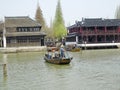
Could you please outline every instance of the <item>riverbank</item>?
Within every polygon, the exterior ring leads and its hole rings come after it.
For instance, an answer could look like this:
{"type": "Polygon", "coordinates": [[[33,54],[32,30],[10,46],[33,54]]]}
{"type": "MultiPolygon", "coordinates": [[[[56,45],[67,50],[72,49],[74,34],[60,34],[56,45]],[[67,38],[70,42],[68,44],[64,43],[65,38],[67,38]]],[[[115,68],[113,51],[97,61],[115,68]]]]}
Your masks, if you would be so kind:
{"type": "Polygon", "coordinates": [[[46,50],[46,46],[33,46],[27,47],[29,46],[25,47],[10,47],[4,48],[0,48],[0,53],[12,53],[25,52],[36,52],[39,51],[37,52],[41,51],[39,52],[44,51],[46,50]]]}

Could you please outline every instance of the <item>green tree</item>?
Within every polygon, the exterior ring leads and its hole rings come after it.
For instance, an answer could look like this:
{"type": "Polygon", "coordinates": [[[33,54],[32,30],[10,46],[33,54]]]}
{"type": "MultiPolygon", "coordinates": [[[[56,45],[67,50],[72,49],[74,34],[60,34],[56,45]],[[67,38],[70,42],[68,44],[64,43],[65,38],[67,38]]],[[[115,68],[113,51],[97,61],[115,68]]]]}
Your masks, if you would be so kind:
{"type": "Polygon", "coordinates": [[[120,19],[120,5],[119,5],[116,10],[115,17],[116,19],[120,19]]]}
{"type": "Polygon", "coordinates": [[[66,27],[65,27],[63,18],[62,13],[60,0],[58,0],[58,4],[57,2],[55,17],[53,23],[53,33],[55,38],[60,39],[65,36],[67,32],[66,27]]]}
{"type": "Polygon", "coordinates": [[[44,19],[41,8],[40,7],[38,2],[37,7],[35,16],[35,20],[39,23],[40,23],[42,27],[42,31],[43,29],[46,33],[47,26],[44,19]]]}

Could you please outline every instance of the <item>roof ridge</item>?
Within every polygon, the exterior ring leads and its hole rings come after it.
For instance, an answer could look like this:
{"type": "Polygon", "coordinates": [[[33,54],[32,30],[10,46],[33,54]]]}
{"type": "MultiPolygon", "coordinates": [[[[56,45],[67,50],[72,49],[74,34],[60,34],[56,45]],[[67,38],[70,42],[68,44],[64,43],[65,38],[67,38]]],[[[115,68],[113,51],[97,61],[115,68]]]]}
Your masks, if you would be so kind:
{"type": "Polygon", "coordinates": [[[29,16],[5,16],[5,19],[10,19],[10,18],[14,19],[18,19],[21,18],[19,19],[24,18],[29,18],[29,16]]]}

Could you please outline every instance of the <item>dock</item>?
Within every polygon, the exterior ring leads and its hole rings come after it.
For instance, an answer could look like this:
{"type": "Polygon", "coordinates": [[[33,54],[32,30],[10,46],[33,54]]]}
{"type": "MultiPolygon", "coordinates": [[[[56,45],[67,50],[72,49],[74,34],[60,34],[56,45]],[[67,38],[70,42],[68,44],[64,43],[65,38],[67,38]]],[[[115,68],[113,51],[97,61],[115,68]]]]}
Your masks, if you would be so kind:
{"type": "Polygon", "coordinates": [[[105,48],[103,49],[107,48],[105,49],[110,48],[120,48],[120,43],[97,43],[91,44],[88,43],[84,44],[76,44],[83,49],[98,49],[105,48]]]}

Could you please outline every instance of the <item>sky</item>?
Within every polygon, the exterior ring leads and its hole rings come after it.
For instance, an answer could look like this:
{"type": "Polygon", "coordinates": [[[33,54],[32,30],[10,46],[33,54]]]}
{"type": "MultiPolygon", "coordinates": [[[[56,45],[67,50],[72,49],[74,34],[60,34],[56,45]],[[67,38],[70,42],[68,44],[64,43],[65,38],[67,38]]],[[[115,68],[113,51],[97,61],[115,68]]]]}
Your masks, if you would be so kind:
{"type": "MultiPolygon", "coordinates": [[[[61,5],[63,17],[66,26],[67,26],[71,25],[75,23],[75,21],[81,21],[83,17],[84,18],[104,18],[111,19],[115,18],[115,12],[118,5],[119,7],[120,3],[120,0],[61,0],[61,5]]],[[[35,18],[35,14],[37,7],[37,3],[39,2],[40,7],[42,11],[43,17],[44,15],[45,20],[48,25],[50,24],[50,21],[54,19],[55,13],[57,2],[59,0],[0,0],[0,20],[3,20],[4,16],[28,16],[32,18],[33,19],[35,18]]]]}

